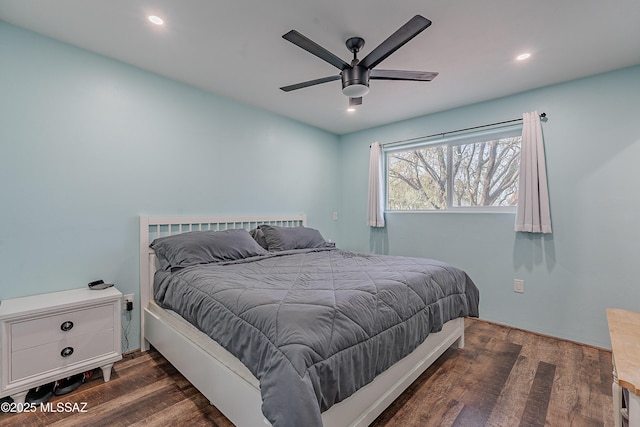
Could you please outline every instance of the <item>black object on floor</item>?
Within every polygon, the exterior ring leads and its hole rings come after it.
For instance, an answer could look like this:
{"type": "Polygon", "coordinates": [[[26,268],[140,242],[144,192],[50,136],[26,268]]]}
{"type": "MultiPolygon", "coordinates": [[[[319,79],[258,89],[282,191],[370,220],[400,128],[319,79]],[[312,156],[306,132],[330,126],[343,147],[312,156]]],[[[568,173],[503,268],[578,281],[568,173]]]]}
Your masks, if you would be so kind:
{"type": "Polygon", "coordinates": [[[54,391],[55,381],[47,384],[31,389],[26,396],[25,401],[26,403],[35,404],[45,403],[54,395],[54,391]]]}
{"type": "Polygon", "coordinates": [[[55,382],[54,390],[54,394],[57,396],[63,395],[71,392],[78,388],[83,382],[84,378],[84,374],[78,374],[55,382]]]}
{"type": "Polygon", "coordinates": [[[53,393],[57,396],[63,395],[71,392],[78,388],[82,384],[90,379],[93,375],[95,370],[91,370],[86,372],[75,375],[55,382],[53,388],[53,393]]]}

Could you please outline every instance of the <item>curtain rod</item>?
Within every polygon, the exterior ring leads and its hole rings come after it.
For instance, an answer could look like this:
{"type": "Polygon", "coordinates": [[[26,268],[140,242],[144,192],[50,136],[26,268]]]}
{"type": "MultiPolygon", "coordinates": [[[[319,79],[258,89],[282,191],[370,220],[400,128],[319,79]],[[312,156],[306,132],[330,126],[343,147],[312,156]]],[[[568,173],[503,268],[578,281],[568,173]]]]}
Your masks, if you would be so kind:
{"type": "MultiPolygon", "coordinates": [[[[445,135],[455,133],[467,131],[477,129],[505,124],[524,120],[523,118],[514,119],[505,121],[482,125],[461,129],[445,132],[441,132],[425,136],[396,141],[380,144],[383,146],[398,144],[431,138],[436,136],[440,136],[444,137],[445,135]]],[[[544,112],[539,115],[541,119],[546,117],[546,113],[544,112]]]]}

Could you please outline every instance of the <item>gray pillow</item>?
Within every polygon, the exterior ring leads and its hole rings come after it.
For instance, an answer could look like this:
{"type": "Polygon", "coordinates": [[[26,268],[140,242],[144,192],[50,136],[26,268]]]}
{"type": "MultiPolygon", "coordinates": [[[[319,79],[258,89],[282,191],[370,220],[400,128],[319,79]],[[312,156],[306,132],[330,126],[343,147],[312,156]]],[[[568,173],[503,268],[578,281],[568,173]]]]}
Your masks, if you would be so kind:
{"type": "Polygon", "coordinates": [[[249,232],[252,237],[262,248],[267,249],[268,249],[268,247],[263,231],[259,228],[255,228],[249,231],[249,232]]]}
{"type": "Polygon", "coordinates": [[[201,231],[189,232],[155,239],[150,245],[158,258],[162,269],[167,270],[199,264],[205,264],[214,262],[235,260],[267,254],[266,250],[258,245],[248,232],[243,229],[220,231],[201,231]]]}
{"type": "Polygon", "coordinates": [[[267,225],[260,225],[258,228],[263,232],[269,251],[280,251],[296,249],[319,248],[331,246],[327,243],[318,230],[311,228],[301,227],[282,227],[267,225]]]}

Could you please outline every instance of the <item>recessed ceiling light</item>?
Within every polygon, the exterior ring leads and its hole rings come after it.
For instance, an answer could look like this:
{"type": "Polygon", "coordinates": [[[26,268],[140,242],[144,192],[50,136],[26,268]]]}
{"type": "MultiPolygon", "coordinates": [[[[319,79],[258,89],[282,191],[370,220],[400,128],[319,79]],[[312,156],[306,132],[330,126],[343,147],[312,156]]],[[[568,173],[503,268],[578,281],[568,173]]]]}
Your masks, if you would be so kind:
{"type": "Polygon", "coordinates": [[[515,58],[519,61],[522,61],[527,59],[532,55],[529,53],[524,53],[519,55],[515,58]]]}
{"type": "Polygon", "coordinates": [[[154,15],[148,17],[149,21],[157,25],[162,25],[164,21],[159,17],[154,15]]]}
{"type": "Polygon", "coordinates": [[[356,111],[355,107],[349,107],[348,109],[347,107],[347,112],[351,113],[356,111]]]}

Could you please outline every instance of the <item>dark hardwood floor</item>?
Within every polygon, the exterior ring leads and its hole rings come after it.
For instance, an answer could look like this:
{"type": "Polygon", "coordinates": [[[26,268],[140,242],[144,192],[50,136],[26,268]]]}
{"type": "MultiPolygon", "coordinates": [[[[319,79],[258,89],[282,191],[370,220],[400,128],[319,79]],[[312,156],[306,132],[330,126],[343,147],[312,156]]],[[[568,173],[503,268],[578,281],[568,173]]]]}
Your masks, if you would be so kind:
{"type": "MultiPolygon", "coordinates": [[[[613,426],[611,387],[612,375],[611,352],[604,350],[547,337],[478,320],[467,320],[465,349],[450,349],[432,366],[372,424],[376,427],[446,426],[493,427],[574,426],[578,427],[613,426]]],[[[50,402],[71,404],[86,402],[86,413],[42,412],[15,414],[0,413],[0,426],[129,426],[133,425],[156,426],[210,426],[227,427],[233,425],[196,390],[156,351],[145,353],[134,353],[115,365],[111,381],[105,384],[99,374],[70,394],[52,398],[50,402]]]]}

